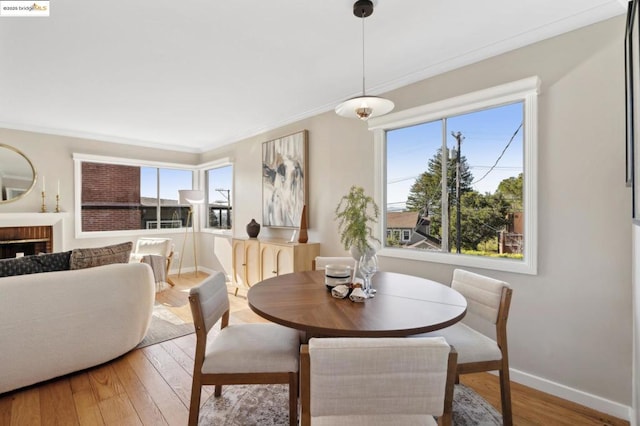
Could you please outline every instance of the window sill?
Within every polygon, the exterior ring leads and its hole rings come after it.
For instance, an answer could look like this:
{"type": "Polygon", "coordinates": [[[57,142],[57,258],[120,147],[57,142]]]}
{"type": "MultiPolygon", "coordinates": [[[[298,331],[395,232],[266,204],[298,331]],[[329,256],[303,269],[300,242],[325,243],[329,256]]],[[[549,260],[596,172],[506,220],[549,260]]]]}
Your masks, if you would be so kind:
{"type": "Polygon", "coordinates": [[[227,237],[231,238],[233,235],[233,230],[225,230],[217,229],[205,228],[200,231],[203,233],[210,234],[214,235],[227,237]]]}
{"type": "Polygon", "coordinates": [[[537,275],[536,263],[529,259],[529,261],[521,260],[498,258],[489,258],[476,256],[452,254],[433,252],[426,252],[413,250],[392,248],[383,248],[377,254],[381,257],[397,258],[417,261],[438,263],[477,268],[516,273],[533,275],[537,275]]]}

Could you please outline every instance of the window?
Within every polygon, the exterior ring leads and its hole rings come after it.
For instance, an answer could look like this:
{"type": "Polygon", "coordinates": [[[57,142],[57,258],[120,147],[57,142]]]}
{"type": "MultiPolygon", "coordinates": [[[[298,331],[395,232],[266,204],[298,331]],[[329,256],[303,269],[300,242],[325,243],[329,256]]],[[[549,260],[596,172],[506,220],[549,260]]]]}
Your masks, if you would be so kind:
{"type": "Polygon", "coordinates": [[[82,219],[76,223],[76,233],[122,231],[180,228],[185,226],[189,207],[178,205],[178,189],[191,189],[193,185],[193,173],[192,169],[154,165],[150,163],[142,164],[127,160],[74,154],[76,169],[77,194],[76,213],[82,219]]]}
{"type": "Polygon", "coordinates": [[[391,256],[532,274],[536,273],[536,160],[537,92],[540,81],[535,77],[373,119],[368,123],[375,132],[379,179],[376,185],[376,198],[383,208],[380,235],[388,235],[380,254],[391,256]],[[393,231],[401,217],[403,221],[402,239],[393,231]]]}
{"type": "Polygon", "coordinates": [[[206,222],[206,226],[211,229],[229,230],[232,229],[232,216],[233,196],[232,189],[233,165],[225,165],[206,170],[207,204],[208,219],[206,222]]]}

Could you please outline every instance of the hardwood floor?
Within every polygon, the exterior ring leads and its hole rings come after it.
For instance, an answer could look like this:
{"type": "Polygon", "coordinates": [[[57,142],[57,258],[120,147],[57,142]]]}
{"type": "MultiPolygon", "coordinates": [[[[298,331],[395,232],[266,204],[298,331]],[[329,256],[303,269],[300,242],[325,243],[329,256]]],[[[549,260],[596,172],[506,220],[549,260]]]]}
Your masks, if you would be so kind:
{"type": "MultiPolygon", "coordinates": [[[[75,425],[187,425],[195,340],[194,334],[183,337],[132,351],[106,364],[36,385],[0,395],[0,426],[75,425]]],[[[630,423],[512,382],[514,424],[519,425],[628,425],[630,423]]],[[[157,295],[158,300],[187,322],[192,320],[187,298],[188,289],[204,278],[203,272],[197,278],[191,272],[180,277],[172,276],[176,286],[157,295]]],[[[471,387],[493,405],[499,407],[499,386],[497,377],[487,373],[461,376],[461,382],[471,387]]],[[[250,310],[246,303],[246,292],[241,290],[234,296],[234,288],[229,288],[232,319],[248,322],[265,321],[250,310]]],[[[212,395],[213,387],[203,387],[202,403],[212,395]]]]}

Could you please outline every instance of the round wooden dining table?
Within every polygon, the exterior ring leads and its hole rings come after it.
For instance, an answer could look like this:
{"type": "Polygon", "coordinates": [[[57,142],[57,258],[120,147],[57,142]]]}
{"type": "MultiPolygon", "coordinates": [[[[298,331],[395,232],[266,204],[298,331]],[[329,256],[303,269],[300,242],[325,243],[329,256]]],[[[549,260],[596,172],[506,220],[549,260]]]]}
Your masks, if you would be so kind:
{"type": "Polygon", "coordinates": [[[452,325],[464,317],[467,306],[466,299],[458,292],[445,285],[423,278],[391,272],[377,272],[372,279],[373,287],[377,291],[375,297],[359,302],[353,302],[349,298],[339,299],[333,297],[324,283],[324,270],[285,274],[267,279],[252,286],[248,292],[248,302],[251,309],[263,318],[279,324],[305,332],[307,339],[314,336],[369,337],[399,337],[433,331],[452,325]]]}

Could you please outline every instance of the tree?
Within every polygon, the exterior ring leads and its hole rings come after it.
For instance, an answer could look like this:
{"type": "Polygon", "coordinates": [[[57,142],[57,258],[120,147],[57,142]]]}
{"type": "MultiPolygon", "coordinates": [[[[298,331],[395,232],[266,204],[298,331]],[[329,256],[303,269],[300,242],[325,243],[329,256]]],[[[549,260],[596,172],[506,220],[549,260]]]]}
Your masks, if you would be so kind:
{"type": "MultiPolygon", "coordinates": [[[[442,176],[442,149],[438,149],[436,153],[428,162],[428,170],[422,173],[416,180],[410,189],[406,204],[408,211],[421,211],[423,216],[428,216],[431,221],[431,229],[434,237],[441,238],[442,186],[441,180],[442,176]]],[[[451,206],[456,204],[456,156],[453,155],[447,158],[447,182],[449,206],[449,212],[451,212],[451,206]]],[[[469,170],[469,167],[465,156],[461,156],[461,176],[460,193],[463,195],[468,192],[472,191],[472,186],[473,176],[469,170]]]]}
{"type": "Polygon", "coordinates": [[[516,177],[512,177],[502,180],[497,188],[497,192],[502,194],[506,200],[510,203],[512,211],[522,211],[523,207],[523,174],[521,173],[516,177]]]}
{"type": "MultiPolygon", "coordinates": [[[[477,250],[479,244],[491,239],[497,239],[498,232],[503,229],[508,224],[507,214],[510,208],[509,203],[501,193],[497,192],[494,194],[481,194],[476,191],[471,191],[464,194],[461,198],[461,243],[462,249],[471,250],[477,250]]],[[[452,225],[451,232],[454,239],[456,235],[456,229],[452,225]]]]}

